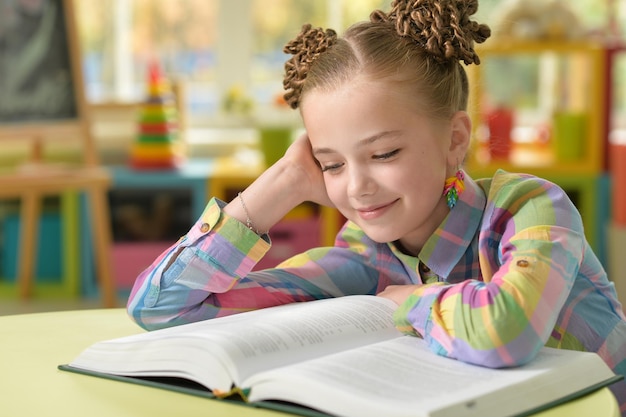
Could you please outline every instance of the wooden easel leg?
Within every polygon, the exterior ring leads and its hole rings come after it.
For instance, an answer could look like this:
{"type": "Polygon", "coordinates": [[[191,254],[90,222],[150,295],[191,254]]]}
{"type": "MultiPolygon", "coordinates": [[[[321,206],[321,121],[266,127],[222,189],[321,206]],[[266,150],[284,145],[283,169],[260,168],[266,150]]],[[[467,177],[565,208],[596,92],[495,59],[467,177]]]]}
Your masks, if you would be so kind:
{"type": "Polygon", "coordinates": [[[27,192],[21,197],[20,218],[20,222],[18,270],[17,278],[18,282],[19,294],[22,299],[27,299],[32,296],[34,271],[37,248],[39,221],[41,210],[41,197],[38,193],[32,192],[27,192]]]}
{"type": "Polygon", "coordinates": [[[105,307],[115,307],[117,303],[116,300],[116,291],[111,262],[111,252],[112,236],[106,189],[98,185],[94,185],[87,191],[90,198],[91,211],[92,235],[98,284],[101,292],[103,303],[105,307]]]}

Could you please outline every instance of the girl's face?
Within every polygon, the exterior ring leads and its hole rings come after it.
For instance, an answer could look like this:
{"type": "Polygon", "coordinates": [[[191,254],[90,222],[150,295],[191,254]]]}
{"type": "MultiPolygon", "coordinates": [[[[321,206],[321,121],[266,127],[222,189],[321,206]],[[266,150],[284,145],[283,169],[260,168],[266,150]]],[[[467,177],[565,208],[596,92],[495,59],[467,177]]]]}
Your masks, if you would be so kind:
{"type": "Polygon", "coordinates": [[[404,250],[415,255],[449,212],[442,194],[446,178],[454,174],[465,153],[469,139],[469,120],[465,113],[459,112],[449,121],[437,123],[419,112],[414,98],[405,91],[396,91],[398,86],[379,81],[354,80],[333,91],[310,91],[304,96],[301,108],[303,120],[312,146],[313,155],[320,164],[329,198],[344,216],[361,227],[369,237],[378,242],[400,241],[404,250]]]}

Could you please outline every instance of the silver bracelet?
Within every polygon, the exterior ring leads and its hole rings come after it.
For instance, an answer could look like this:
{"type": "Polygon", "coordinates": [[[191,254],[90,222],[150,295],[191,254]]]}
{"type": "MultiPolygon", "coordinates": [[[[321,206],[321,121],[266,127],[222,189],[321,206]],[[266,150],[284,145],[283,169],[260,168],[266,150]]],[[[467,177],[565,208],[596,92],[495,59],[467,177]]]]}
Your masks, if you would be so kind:
{"type": "Polygon", "coordinates": [[[258,235],[262,235],[264,234],[254,227],[247,208],[242,196],[242,192],[238,192],[238,194],[237,195],[241,203],[243,209],[246,216],[246,225],[247,227],[258,235]]]}

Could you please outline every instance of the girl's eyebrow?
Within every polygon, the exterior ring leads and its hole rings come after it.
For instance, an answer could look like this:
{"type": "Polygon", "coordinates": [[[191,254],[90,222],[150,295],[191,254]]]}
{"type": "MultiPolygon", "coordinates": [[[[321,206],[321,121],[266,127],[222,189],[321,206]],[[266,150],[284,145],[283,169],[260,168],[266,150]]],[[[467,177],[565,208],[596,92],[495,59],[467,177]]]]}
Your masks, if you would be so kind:
{"type": "MultiPolygon", "coordinates": [[[[395,130],[391,131],[386,131],[380,132],[369,137],[359,140],[356,147],[361,147],[369,145],[377,141],[382,139],[395,137],[400,134],[400,130],[395,130]]],[[[316,148],[312,151],[313,155],[326,154],[336,153],[336,151],[330,148],[316,148]]]]}

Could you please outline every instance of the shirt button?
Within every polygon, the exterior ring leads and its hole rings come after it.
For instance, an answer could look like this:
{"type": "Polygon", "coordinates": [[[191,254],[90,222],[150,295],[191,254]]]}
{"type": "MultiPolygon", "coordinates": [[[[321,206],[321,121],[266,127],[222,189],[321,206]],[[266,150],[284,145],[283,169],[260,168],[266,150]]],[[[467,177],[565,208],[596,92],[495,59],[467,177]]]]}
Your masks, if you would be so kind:
{"type": "Polygon", "coordinates": [[[424,273],[426,273],[430,272],[430,269],[426,264],[420,263],[419,266],[420,271],[424,273]]]}
{"type": "Polygon", "coordinates": [[[209,224],[205,223],[203,223],[200,228],[201,232],[205,233],[209,231],[210,229],[210,228],[209,224]]]}
{"type": "Polygon", "coordinates": [[[526,260],[518,260],[517,262],[517,266],[521,268],[525,268],[529,266],[529,262],[526,260]]]}

